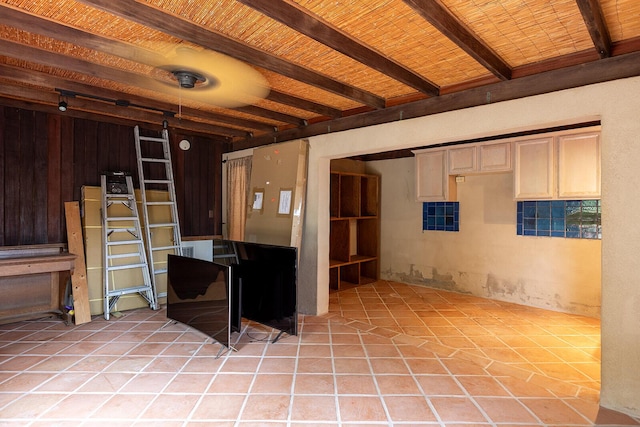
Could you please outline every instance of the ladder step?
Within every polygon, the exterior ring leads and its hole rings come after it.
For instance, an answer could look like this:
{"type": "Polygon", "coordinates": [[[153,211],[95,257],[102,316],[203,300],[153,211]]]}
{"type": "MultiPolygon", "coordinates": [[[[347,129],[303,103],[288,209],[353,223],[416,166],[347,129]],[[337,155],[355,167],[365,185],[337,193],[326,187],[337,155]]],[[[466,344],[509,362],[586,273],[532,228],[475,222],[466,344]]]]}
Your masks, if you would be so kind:
{"type": "Polygon", "coordinates": [[[135,293],[146,292],[151,292],[152,290],[150,286],[142,285],[139,286],[120,289],[110,290],[107,294],[107,296],[111,297],[112,296],[117,296],[135,293]]]}
{"type": "Polygon", "coordinates": [[[107,227],[107,230],[109,234],[116,233],[124,233],[124,232],[128,233],[137,237],[135,233],[138,231],[134,228],[123,228],[107,227]]]}
{"type": "Polygon", "coordinates": [[[169,163],[170,160],[169,160],[165,158],[156,158],[144,157],[146,158],[141,158],[141,161],[145,162],[162,163],[169,163]]]}
{"type": "Polygon", "coordinates": [[[141,263],[137,263],[139,264],[129,264],[117,266],[108,266],[107,269],[109,271],[123,270],[141,268],[147,268],[147,264],[141,263]]]}
{"type": "Polygon", "coordinates": [[[157,269],[153,272],[157,275],[159,274],[163,274],[167,273],[168,270],[166,269],[157,269]]]}
{"type": "Polygon", "coordinates": [[[144,183],[147,184],[170,184],[173,182],[170,180],[144,180],[144,183]]]}
{"type": "Polygon", "coordinates": [[[137,240],[133,240],[113,241],[107,241],[106,244],[108,246],[119,246],[126,245],[141,244],[143,243],[141,239],[135,239],[137,240]]]}
{"type": "Polygon", "coordinates": [[[107,221],[134,221],[138,223],[139,219],[138,217],[130,216],[108,216],[104,218],[107,221]]]}
{"type": "Polygon", "coordinates": [[[175,223],[157,223],[155,224],[147,224],[148,228],[160,228],[175,227],[178,225],[175,223]]]}
{"type": "Polygon", "coordinates": [[[158,251],[175,250],[179,248],[179,246],[175,245],[168,245],[166,246],[159,246],[151,248],[152,251],[158,251]]]}
{"type": "Polygon", "coordinates": [[[107,256],[108,260],[116,259],[131,258],[136,256],[140,256],[140,253],[136,252],[130,252],[132,253],[114,254],[108,254],[107,256]]]}
{"type": "Polygon", "coordinates": [[[139,135],[139,140],[143,141],[158,142],[162,143],[165,142],[165,139],[158,137],[153,137],[139,135]]]}
{"type": "Polygon", "coordinates": [[[161,201],[159,202],[146,202],[147,206],[168,206],[173,205],[176,203],[172,201],[161,201]]]}

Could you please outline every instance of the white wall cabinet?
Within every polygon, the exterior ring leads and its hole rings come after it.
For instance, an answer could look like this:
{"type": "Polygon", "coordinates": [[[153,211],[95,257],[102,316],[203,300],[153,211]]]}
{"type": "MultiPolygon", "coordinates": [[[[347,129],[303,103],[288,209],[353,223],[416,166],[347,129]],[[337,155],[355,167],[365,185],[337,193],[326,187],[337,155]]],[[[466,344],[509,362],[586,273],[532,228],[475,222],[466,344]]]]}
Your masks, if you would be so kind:
{"type": "Polygon", "coordinates": [[[508,172],[512,170],[511,157],[511,141],[507,142],[493,143],[482,144],[478,146],[478,156],[479,172],[508,172]]]}
{"type": "Polygon", "coordinates": [[[591,132],[572,135],[559,136],[557,141],[558,161],[558,198],[599,198],[601,193],[600,188],[600,136],[598,132],[591,132]]]}
{"type": "Polygon", "coordinates": [[[448,149],[449,174],[456,175],[468,173],[511,172],[511,142],[489,143],[482,143],[448,149]]]}
{"type": "Polygon", "coordinates": [[[598,130],[584,132],[568,131],[538,138],[514,141],[514,195],[516,199],[591,199],[600,197],[600,134],[598,130]]]}
{"type": "Polygon", "coordinates": [[[545,137],[536,139],[520,141],[515,141],[514,146],[514,155],[515,159],[514,172],[514,190],[516,199],[549,199],[554,197],[554,141],[553,137],[545,137]]]}
{"type": "Polygon", "coordinates": [[[421,202],[432,201],[447,201],[451,195],[455,198],[455,187],[453,195],[450,193],[447,150],[414,150],[415,157],[416,175],[416,199],[421,202]]]}

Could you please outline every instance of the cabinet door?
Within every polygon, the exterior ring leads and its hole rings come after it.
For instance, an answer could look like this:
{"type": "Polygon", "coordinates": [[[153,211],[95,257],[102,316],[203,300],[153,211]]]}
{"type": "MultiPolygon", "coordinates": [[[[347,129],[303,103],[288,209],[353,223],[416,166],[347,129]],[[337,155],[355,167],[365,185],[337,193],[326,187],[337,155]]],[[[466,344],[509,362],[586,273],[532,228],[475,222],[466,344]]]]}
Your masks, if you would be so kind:
{"type": "Polygon", "coordinates": [[[514,144],[515,154],[514,177],[514,186],[515,198],[522,199],[543,199],[552,198],[554,194],[554,178],[553,167],[554,163],[553,148],[553,137],[547,137],[538,139],[522,141],[516,141],[514,144]]]}
{"type": "Polygon", "coordinates": [[[447,152],[444,150],[421,152],[415,154],[416,174],[417,180],[416,185],[417,201],[442,201],[446,200],[448,196],[447,179],[448,175],[447,170],[447,152]]]}
{"type": "Polygon", "coordinates": [[[476,146],[471,146],[467,147],[448,149],[448,155],[449,173],[452,174],[468,173],[477,171],[476,152],[476,146]]]}
{"type": "Polygon", "coordinates": [[[558,197],[563,198],[600,198],[600,140],[598,132],[593,132],[574,135],[560,136],[558,140],[558,197]]]}
{"type": "Polygon", "coordinates": [[[485,144],[479,146],[479,168],[480,172],[506,172],[511,171],[511,142],[503,142],[505,143],[485,144]]]}

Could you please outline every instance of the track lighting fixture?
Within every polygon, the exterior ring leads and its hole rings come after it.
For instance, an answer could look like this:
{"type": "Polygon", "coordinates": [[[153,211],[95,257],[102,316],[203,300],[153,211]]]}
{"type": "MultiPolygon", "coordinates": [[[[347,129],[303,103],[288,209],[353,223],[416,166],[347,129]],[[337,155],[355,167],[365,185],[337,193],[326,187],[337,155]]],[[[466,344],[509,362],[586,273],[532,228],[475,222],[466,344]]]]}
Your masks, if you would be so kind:
{"type": "Polygon", "coordinates": [[[67,110],[68,106],[67,102],[66,102],[61,93],[61,95],[59,97],[58,108],[61,112],[65,112],[67,110]]]}

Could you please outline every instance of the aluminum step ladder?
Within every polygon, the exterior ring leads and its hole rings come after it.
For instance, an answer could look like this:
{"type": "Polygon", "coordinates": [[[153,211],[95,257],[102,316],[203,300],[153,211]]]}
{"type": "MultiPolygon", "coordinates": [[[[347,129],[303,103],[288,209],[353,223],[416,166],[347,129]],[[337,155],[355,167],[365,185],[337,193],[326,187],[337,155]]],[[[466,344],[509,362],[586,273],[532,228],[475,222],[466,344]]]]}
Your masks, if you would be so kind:
{"type": "Polygon", "coordinates": [[[115,305],[121,296],[131,294],[139,294],[148,302],[151,309],[157,310],[157,300],[155,288],[150,276],[134,189],[131,176],[123,172],[110,172],[101,175],[101,188],[102,204],[101,208],[103,248],[104,318],[108,320],[115,305]]]}
{"type": "Polygon", "coordinates": [[[166,127],[162,130],[161,137],[142,136],[137,125],[134,130],[139,179],[145,226],[147,250],[152,281],[156,288],[160,288],[163,280],[166,281],[167,276],[168,254],[182,255],[181,233],[179,224],[174,179],[172,168],[168,131],[166,127]]]}

